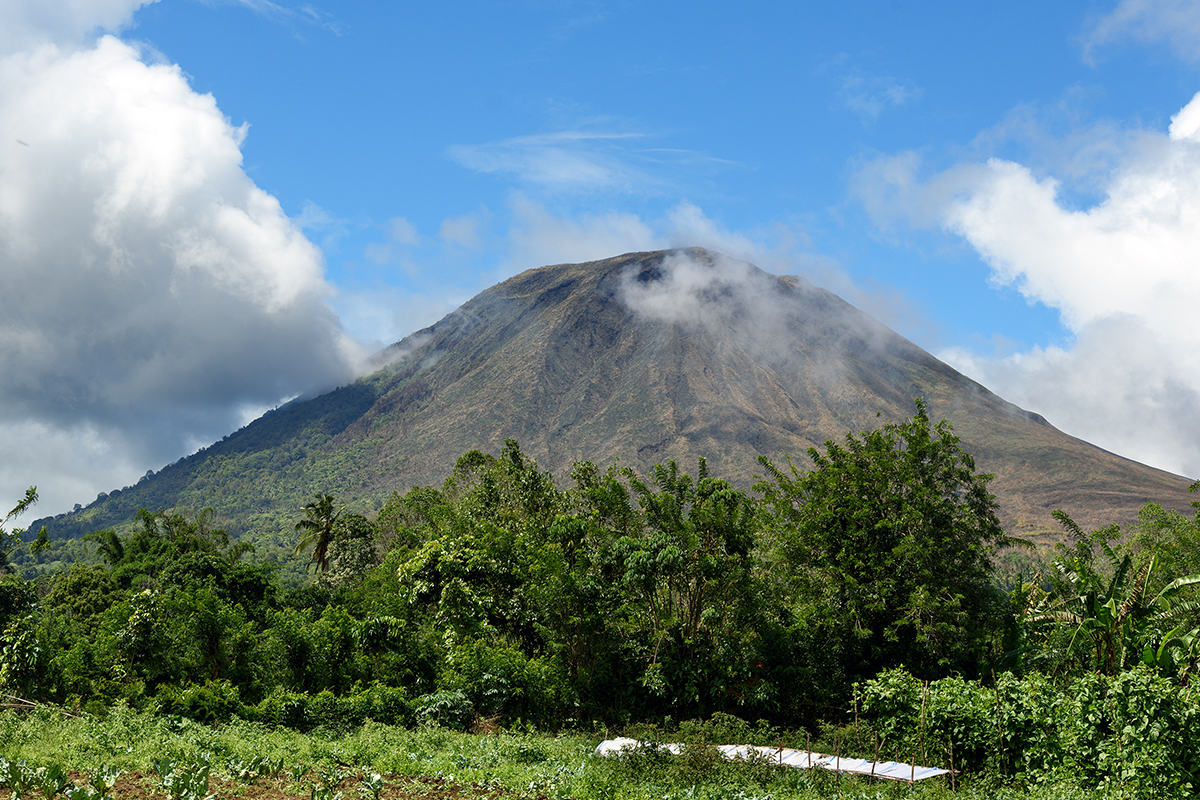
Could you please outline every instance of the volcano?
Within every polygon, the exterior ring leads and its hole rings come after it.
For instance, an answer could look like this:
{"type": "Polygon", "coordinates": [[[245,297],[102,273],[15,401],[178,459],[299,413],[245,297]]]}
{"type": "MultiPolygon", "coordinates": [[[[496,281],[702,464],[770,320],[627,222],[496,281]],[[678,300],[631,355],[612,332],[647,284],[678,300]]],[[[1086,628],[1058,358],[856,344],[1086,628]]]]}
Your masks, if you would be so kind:
{"type": "Polygon", "coordinates": [[[73,514],[44,521],[56,535],[129,521],[138,507],[190,510],[212,507],[234,530],[289,531],[302,502],[316,492],[332,493],[356,511],[375,511],[392,492],[443,481],[459,455],[473,448],[495,453],[509,437],[564,483],[574,461],[617,462],[643,472],[672,458],[689,472],[704,455],[712,473],[748,490],[761,470],[756,458],[790,454],[801,468],[809,463],[808,448],[913,416],[915,398],[924,398],[934,421],[946,417],[981,471],[992,473],[1002,521],[1010,533],[1034,537],[1060,535],[1050,512],[1062,508],[1084,527],[1131,522],[1147,500],[1186,511],[1189,480],[1118,456],[1059,431],[1040,416],[1007,402],[828,291],[795,276],[777,276],[701,248],[629,254],[594,262],[530,269],[479,294],[447,317],[376,354],[375,371],[349,386],[275,410],[225,439],[73,514]]]}

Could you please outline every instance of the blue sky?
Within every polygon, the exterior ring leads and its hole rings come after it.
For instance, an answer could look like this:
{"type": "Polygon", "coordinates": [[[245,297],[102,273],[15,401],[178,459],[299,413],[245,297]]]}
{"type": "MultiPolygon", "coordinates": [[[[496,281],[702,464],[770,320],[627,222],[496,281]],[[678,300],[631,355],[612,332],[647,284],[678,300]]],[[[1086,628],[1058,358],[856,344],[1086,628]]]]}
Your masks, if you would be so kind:
{"type": "Polygon", "coordinates": [[[1200,3],[1139,0],[1070,3],[788,3],[490,2],[429,4],[168,0],[15,0],[0,21],[0,206],[1,290],[18,308],[0,328],[0,361],[10,382],[0,397],[0,432],[8,443],[0,480],[5,497],[37,482],[46,514],[84,502],[221,436],[281,400],[352,378],[363,354],[428,325],[480,290],[525,268],[655,247],[702,244],[778,272],[800,273],[837,292],[1003,396],[1106,448],[1173,471],[1200,475],[1200,352],[1190,309],[1200,297],[1200,133],[1200,3]]]}

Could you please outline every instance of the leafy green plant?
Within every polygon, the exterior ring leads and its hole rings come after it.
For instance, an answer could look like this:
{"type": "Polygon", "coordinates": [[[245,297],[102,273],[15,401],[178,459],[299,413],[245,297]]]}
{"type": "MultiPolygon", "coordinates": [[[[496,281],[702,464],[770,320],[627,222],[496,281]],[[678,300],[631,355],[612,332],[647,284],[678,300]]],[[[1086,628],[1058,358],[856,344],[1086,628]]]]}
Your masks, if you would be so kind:
{"type": "Polygon", "coordinates": [[[24,760],[18,761],[6,761],[2,764],[3,768],[2,778],[3,784],[11,790],[14,800],[19,800],[28,796],[31,790],[35,787],[36,773],[28,767],[24,760]]]}
{"type": "Polygon", "coordinates": [[[385,783],[382,777],[379,773],[365,773],[361,779],[358,791],[364,798],[370,798],[370,800],[380,800],[380,795],[385,787],[385,783]]]}
{"type": "Polygon", "coordinates": [[[110,793],[123,771],[114,766],[106,765],[101,767],[92,774],[89,784],[92,791],[92,797],[102,800],[110,793]]]}
{"type": "Polygon", "coordinates": [[[262,754],[245,761],[235,756],[226,760],[226,772],[233,778],[239,781],[250,782],[262,777],[273,777],[281,773],[283,769],[283,758],[272,760],[262,754]]]}
{"type": "Polygon", "coordinates": [[[331,765],[318,768],[318,775],[320,779],[322,787],[331,790],[336,789],[344,779],[346,774],[343,768],[337,765],[331,765]]]}
{"type": "Polygon", "coordinates": [[[35,776],[35,781],[45,800],[53,800],[58,795],[64,792],[69,787],[73,785],[59,765],[55,764],[37,769],[35,776]]]}
{"type": "Polygon", "coordinates": [[[414,702],[417,717],[424,725],[434,725],[461,731],[465,731],[474,717],[474,708],[467,696],[459,691],[438,691],[417,698],[414,702]]]}
{"type": "Polygon", "coordinates": [[[162,788],[171,800],[207,800],[212,797],[208,792],[212,758],[211,753],[204,753],[189,766],[172,760],[154,760],[154,768],[159,777],[162,788]]]}

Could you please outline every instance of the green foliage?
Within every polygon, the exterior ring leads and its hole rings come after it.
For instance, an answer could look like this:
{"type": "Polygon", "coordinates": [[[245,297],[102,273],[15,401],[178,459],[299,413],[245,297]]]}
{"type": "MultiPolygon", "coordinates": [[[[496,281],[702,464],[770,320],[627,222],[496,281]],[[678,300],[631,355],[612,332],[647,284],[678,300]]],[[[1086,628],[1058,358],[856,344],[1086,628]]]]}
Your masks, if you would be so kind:
{"type": "Polygon", "coordinates": [[[312,553],[305,568],[312,567],[315,563],[322,573],[329,569],[329,549],[334,540],[334,530],[344,508],[334,510],[334,497],[328,494],[317,493],[312,500],[302,506],[305,517],[295,524],[295,530],[301,533],[295,547],[295,554],[311,549],[312,553]]]}
{"type": "Polygon", "coordinates": [[[236,688],[226,680],[213,680],[200,685],[191,685],[184,687],[165,685],[159,688],[156,698],[157,712],[163,714],[181,716],[201,722],[227,722],[241,711],[241,702],[236,688]]]}
{"type": "Polygon", "coordinates": [[[43,600],[43,606],[54,613],[76,621],[83,625],[91,624],[95,617],[107,610],[119,597],[119,588],[111,576],[108,568],[100,565],[89,567],[77,564],[58,576],[51,590],[43,600]]]}
{"type": "Polygon", "coordinates": [[[760,456],[769,479],[759,483],[775,546],[778,565],[791,582],[790,599],[798,624],[819,630],[819,646],[833,651],[844,680],[864,679],[884,668],[905,662],[920,675],[933,677],[953,668],[976,675],[987,662],[999,612],[999,598],[991,579],[991,552],[1008,541],[998,522],[994,497],[986,489],[991,476],[976,473],[973,459],[961,449],[947,422],[932,424],[922,400],[913,419],[904,423],[887,423],[877,430],[847,437],[843,443],[826,442],[826,452],[810,451],[815,469],[802,474],[789,459],[787,472],[760,456]]]}
{"type": "Polygon", "coordinates": [[[212,759],[212,753],[203,753],[198,759],[187,764],[169,760],[154,760],[154,770],[158,775],[161,787],[170,800],[210,800],[214,795],[208,793],[212,759]]]}
{"type": "MultiPolygon", "coordinates": [[[[1195,705],[1178,687],[1192,676],[1200,646],[1189,577],[1171,571],[1185,562],[1192,523],[1149,510],[1132,546],[1114,545],[1115,530],[1077,536],[1074,548],[1060,552],[1053,575],[997,588],[990,553],[1003,542],[986,484],[945,423],[933,426],[919,402],[915,419],[829,445],[811,473],[773,467],[757,502],[698,464],[694,477],[670,461],[642,476],[619,467],[577,463],[564,490],[510,439],[498,456],[469,451],[442,485],[393,495],[375,520],[337,508],[332,494],[318,493],[306,511],[315,577],[291,586],[267,559],[234,543],[212,513],[139,512],[135,530],[96,532],[97,558],[31,584],[11,576],[0,581],[0,679],[8,691],[129,721],[137,709],[153,710],[176,727],[258,725],[256,738],[287,729],[349,739],[363,752],[382,752],[382,725],[419,725],[425,746],[461,730],[576,729],[651,721],[687,744],[684,757],[669,765],[646,753],[643,766],[598,767],[576,785],[612,800],[612,769],[642,768],[664,787],[656,799],[690,786],[775,786],[756,764],[743,764],[736,781],[711,746],[726,742],[803,745],[809,737],[782,731],[801,724],[833,734],[838,751],[869,757],[877,745],[887,758],[954,765],[966,774],[1056,786],[1075,779],[1129,793],[1142,783],[1165,796],[1183,796],[1194,781],[1196,735],[1195,705]],[[973,679],[1010,664],[986,686],[973,679]]],[[[208,751],[233,773],[251,775],[252,761],[234,761],[209,738],[201,749],[156,752],[166,776],[208,751]]],[[[543,775],[522,785],[565,796],[576,779],[543,775]]],[[[531,745],[504,758],[541,763],[544,750],[531,745]]],[[[305,763],[352,763],[326,749],[305,763]]],[[[208,791],[178,776],[178,797],[208,791]]],[[[422,769],[424,755],[411,762],[389,762],[389,768],[422,769]]]]}
{"type": "Polygon", "coordinates": [[[443,727],[458,731],[466,731],[475,717],[475,710],[470,700],[463,692],[442,690],[415,698],[414,707],[417,719],[423,724],[443,727]]]}
{"type": "Polygon", "coordinates": [[[12,571],[10,557],[15,549],[19,547],[22,541],[21,537],[23,529],[6,530],[5,528],[12,519],[21,515],[36,503],[38,498],[36,487],[30,486],[23,497],[0,521],[0,574],[6,574],[12,571]]]}
{"type": "MultiPolygon", "coordinates": [[[[1116,527],[1102,528],[1086,535],[1068,516],[1056,511],[1059,520],[1074,537],[1073,548],[1063,548],[1047,577],[1048,589],[1029,588],[1019,622],[1025,629],[1025,661],[1054,673],[1093,671],[1114,675],[1140,662],[1154,667],[1167,677],[1185,677],[1196,665],[1200,628],[1194,627],[1200,603],[1193,588],[1200,583],[1200,574],[1166,578],[1160,565],[1157,539],[1150,537],[1134,538],[1137,553],[1117,542],[1120,532],[1116,527]]],[[[1152,508],[1147,517],[1158,518],[1152,508]]],[[[1168,556],[1168,563],[1179,563],[1168,556]]]]}
{"type": "Polygon", "coordinates": [[[38,687],[39,675],[39,657],[41,653],[34,625],[34,616],[12,618],[0,634],[0,690],[23,697],[34,696],[38,687]]]}

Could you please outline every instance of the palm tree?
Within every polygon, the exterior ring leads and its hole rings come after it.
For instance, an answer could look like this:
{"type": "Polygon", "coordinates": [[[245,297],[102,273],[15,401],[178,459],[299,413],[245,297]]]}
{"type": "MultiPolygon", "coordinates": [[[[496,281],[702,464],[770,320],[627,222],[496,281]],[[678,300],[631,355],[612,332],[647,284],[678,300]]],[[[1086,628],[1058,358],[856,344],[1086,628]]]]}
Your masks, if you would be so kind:
{"type": "Polygon", "coordinates": [[[301,507],[306,517],[295,524],[295,530],[302,532],[294,552],[298,554],[311,547],[313,552],[306,566],[306,570],[316,563],[323,573],[328,570],[329,561],[328,550],[333,538],[333,529],[344,508],[334,511],[334,499],[331,495],[316,493],[311,501],[301,507]]]}
{"type": "Polygon", "coordinates": [[[8,532],[4,528],[10,520],[21,514],[39,500],[35,486],[31,486],[27,490],[22,500],[18,502],[12,510],[0,520],[0,574],[5,574],[13,570],[9,560],[14,547],[20,543],[23,531],[19,529],[8,532]]]}
{"type": "Polygon", "coordinates": [[[102,529],[83,536],[84,541],[91,541],[97,543],[97,553],[111,566],[115,566],[123,560],[124,554],[123,540],[113,529],[102,529]]]}

